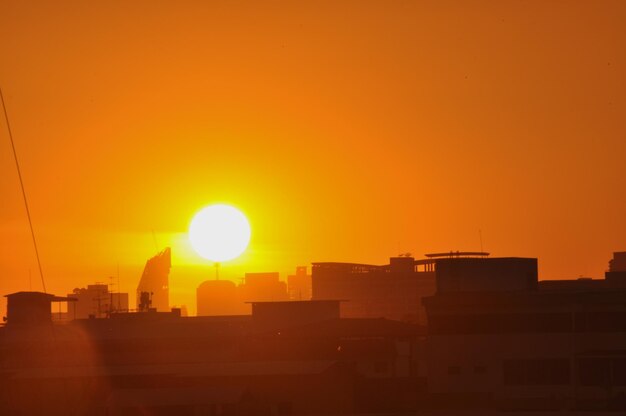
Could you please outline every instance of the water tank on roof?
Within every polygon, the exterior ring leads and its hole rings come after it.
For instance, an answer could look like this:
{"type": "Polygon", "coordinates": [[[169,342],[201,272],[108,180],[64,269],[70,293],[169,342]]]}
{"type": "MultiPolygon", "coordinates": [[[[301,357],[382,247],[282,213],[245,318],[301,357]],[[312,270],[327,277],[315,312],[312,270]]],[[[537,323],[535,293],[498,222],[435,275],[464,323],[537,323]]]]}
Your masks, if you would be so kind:
{"type": "Polygon", "coordinates": [[[395,273],[410,273],[414,272],[414,267],[415,261],[413,257],[407,256],[403,256],[399,257],[390,257],[390,270],[395,273]]]}
{"type": "Polygon", "coordinates": [[[7,325],[43,325],[52,323],[51,306],[52,302],[75,300],[68,298],[64,298],[41,292],[19,292],[7,295],[7,325]]]}

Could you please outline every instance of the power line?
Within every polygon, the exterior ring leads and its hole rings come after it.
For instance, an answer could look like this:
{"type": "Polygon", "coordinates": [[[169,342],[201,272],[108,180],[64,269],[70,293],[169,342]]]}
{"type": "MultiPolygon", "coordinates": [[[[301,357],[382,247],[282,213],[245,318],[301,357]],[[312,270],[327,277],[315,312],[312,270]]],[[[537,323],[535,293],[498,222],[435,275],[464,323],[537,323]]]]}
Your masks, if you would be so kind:
{"type": "Polygon", "coordinates": [[[16,166],[22,193],[27,215],[37,261],[44,293],[47,293],[41,262],[36,241],[35,234],[28,203],[19,163],[11,129],[8,115],[1,87],[0,90],[0,99],[2,102],[3,109],[12,149],[16,166]]]}

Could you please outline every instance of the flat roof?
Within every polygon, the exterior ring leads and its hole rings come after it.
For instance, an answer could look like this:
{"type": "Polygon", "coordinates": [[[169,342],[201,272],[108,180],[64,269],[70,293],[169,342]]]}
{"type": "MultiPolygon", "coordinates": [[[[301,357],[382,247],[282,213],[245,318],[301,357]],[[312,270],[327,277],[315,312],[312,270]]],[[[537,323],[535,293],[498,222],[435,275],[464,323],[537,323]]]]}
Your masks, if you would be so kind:
{"type": "Polygon", "coordinates": [[[484,257],[489,256],[490,253],[486,252],[473,252],[467,251],[463,252],[459,251],[452,251],[448,252],[436,253],[425,254],[425,256],[429,258],[450,257],[452,258],[457,257],[464,257],[475,256],[484,257]]]}
{"type": "Polygon", "coordinates": [[[244,303],[251,304],[301,304],[320,303],[341,302],[348,301],[345,299],[333,299],[323,300],[317,299],[313,300],[303,300],[271,301],[249,301],[244,303]]]}
{"type": "Polygon", "coordinates": [[[74,301],[78,301],[76,298],[68,297],[62,297],[42,292],[25,291],[21,291],[10,294],[5,295],[4,297],[9,298],[13,298],[17,297],[24,298],[47,298],[52,302],[74,301]]]}

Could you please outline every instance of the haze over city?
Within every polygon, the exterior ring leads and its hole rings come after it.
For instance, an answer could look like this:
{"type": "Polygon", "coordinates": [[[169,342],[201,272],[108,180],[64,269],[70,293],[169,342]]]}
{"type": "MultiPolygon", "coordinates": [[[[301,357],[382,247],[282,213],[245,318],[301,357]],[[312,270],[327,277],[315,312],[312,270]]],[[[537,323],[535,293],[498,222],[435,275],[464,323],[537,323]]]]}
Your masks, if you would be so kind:
{"type": "Polygon", "coordinates": [[[444,409],[622,411],[626,409],[626,181],[626,1],[493,1],[199,2],[110,1],[102,3],[71,1],[0,2],[0,237],[0,378],[0,414],[189,414],[234,415],[403,413],[444,409]]]}
{"type": "MultiPolygon", "coordinates": [[[[193,213],[210,203],[225,202],[238,206],[249,217],[253,231],[249,251],[223,269],[224,278],[236,280],[249,270],[279,270],[284,274],[318,259],[382,262],[397,253],[480,249],[479,229],[486,251],[539,257],[541,278],[603,275],[607,253],[623,244],[625,199],[623,191],[625,139],[624,3],[618,2],[473,2],[368,2],[313,5],[245,2],[241,4],[187,2],[180,4],[142,2],[94,4],[71,2],[30,4],[5,1],[0,7],[0,74],[40,242],[42,262],[52,291],[64,292],[87,281],[115,275],[119,264],[122,289],[134,289],[146,258],[166,246],[173,246],[172,295],[176,303],[189,303],[188,294],[206,277],[210,265],[190,250],[185,234],[193,213]]],[[[5,128],[0,167],[2,248],[0,262],[3,293],[28,288],[30,269],[36,287],[37,268],[5,128]]]]}

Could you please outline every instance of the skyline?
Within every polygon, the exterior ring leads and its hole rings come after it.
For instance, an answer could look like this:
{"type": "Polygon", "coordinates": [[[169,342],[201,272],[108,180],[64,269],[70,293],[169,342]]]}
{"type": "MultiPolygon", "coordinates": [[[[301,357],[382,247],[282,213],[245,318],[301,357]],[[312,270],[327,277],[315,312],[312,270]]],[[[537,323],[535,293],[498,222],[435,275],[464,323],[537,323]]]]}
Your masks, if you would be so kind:
{"type": "MultiPolygon", "coordinates": [[[[316,261],[348,261],[379,264],[400,252],[422,253],[482,248],[496,256],[538,257],[541,279],[603,276],[611,252],[623,250],[626,231],[623,156],[626,152],[624,47],[626,6],[621,2],[526,4],[423,2],[418,4],[346,3],[316,8],[286,3],[263,7],[250,3],[230,8],[225,4],[145,7],[140,1],[120,8],[67,2],[59,5],[0,4],[0,77],[33,216],[49,293],[64,293],[116,274],[119,267],[123,291],[133,293],[146,260],[168,245],[172,247],[172,302],[194,297],[197,284],[213,276],[212,265],[192,253],[185,235],[193,214],[208,204],[224,202],[241,209],[250,220],[253,236],[247,253],[221,269],[220,276],[237,281],[247,271],[279,271],[283,279],[297,267],[316,261]]],[[[4,121],[0,132],[0,190],[4,201],[0,208],[2,294],[28,289],[29,268],[37,290],[37,270],[4,121]]]]}
{"type": "Polygon", "coordinates": [[[197,290],[201,316],[188,316],[183,309],[167,306],[167,276],[170,252],[164,252],[147,263],[138,311],[128,310],[128,298],[109,293],[106,285],[94,285],[64,297],[40,292],[19,292],[8,295],[7,321],[0,328],[4,385],[0,406],[6,413],[43,414],[188,414],[257,415],[296,414],[394,415],[451,414],[557,414],[622,414],[626,406],[624,399],[625,335],[626,252],[615,253],[604,279],[538,280],[537,258],[490,258],[487,253],[467,252],[430,254],[424,261],[405,256],[391,258],[386,266],[330,262],[314,263],[311,275],[296,284],[311,296],[295,300],[278,280],[278,273],[249,273],[241,287],[224,280],[207,281],[197,290]],[[68,314],[54,312],[56,304],[68,303],[68,314]],[[157,301],[157,291],[166,296],[157,301]]]}

